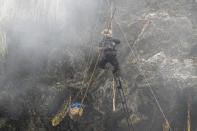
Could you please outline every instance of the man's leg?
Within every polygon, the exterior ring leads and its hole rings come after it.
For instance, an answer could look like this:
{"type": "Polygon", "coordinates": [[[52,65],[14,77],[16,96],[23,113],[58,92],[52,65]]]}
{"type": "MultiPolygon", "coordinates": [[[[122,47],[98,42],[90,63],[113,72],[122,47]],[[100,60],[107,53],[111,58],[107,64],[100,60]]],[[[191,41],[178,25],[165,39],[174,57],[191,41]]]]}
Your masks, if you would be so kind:
{"type": "Polygon", "coordinates": [[[112,56],[110,60],[110,64],[112,65],[114,69],[113,70],[113,74],[117,76],[120,76],[120,67],[117,59],[116,56],[112,56]]]}
{"type": "Polygon", "coordinates": [[[110,61],[110,62],[114,69],[113,71],[113,75],[116,83],[117,88],[122,88],[121,85],[122,87],[120,77],[120,69],[118,61],[116,57],[117,56],[113,56],[111,60],[110,61]]]}
{"type": "Polygon", "coordinates": [[[98,66],[100,70],[99,69],[97,73],[96,71],[95,78],[95,79],[99,79],[103,74],[105,70],[105,66],[107,63],[108,62],[106,58],[104,56],[101,60],[100,62],[99,60],[98,66]]]}
{"type": "Polygon", "coordinates": [[[103,57],[99,63],[98,62],[98,67],[102,69],[105,69],[105,66],[107,62],[107,59],[103,57]]]}

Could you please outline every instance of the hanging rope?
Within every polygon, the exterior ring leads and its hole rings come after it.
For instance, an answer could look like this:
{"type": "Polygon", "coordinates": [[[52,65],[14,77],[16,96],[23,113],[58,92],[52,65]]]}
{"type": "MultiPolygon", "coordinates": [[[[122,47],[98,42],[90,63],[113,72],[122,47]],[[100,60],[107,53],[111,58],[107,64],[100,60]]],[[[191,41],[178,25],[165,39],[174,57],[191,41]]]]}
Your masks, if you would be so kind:
{"type": "Polygon", "coordinates": [[[103,50],[102,48],[99,52],[99,54],[97,58],[96,63],[94,67],[93,71],[90,78],[88,82],[88,85],[81,101],[82,105],[83,104],[85,99],[87,95],[88,90],[91,85],[93,78],[94,75],[99,61],[101,56],[101,54],[103,50]]]}

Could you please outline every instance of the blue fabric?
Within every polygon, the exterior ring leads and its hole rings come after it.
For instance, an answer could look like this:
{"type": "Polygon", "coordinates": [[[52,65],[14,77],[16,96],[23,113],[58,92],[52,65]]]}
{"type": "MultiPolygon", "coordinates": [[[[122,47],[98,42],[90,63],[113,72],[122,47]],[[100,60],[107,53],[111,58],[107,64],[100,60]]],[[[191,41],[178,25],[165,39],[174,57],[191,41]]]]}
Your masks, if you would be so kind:
{"type": "Polygon", "coordinates": [[[69,108],[70,108],[79,107],[77,108],[83,107],[83,104],[76,103],[69,106],[69,108]]]}
{"type": "MultiPolygon", "coordinates": [[[[79,107],[84,107],[84,105],[82,104],[77,103],[70,105],[69,108],[73,108],[76,107],[81,108],[79,107]]],[[[68,110],[67,115],[69,115],[69,111],[68,110]]]]}

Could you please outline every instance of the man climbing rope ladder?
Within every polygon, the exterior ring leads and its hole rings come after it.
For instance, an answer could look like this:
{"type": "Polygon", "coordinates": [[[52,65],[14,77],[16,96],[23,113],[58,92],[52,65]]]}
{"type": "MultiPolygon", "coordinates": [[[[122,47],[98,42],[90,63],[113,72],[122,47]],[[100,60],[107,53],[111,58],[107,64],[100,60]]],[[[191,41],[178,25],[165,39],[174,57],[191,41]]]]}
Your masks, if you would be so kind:
{"type": "Polygon", "coordinates": [[[100,33],[102,34],[104,38],[103,39],[99,44],[99,49],[101,53],[102,51],[102,57],[98,65],[101,69],[105,69],[105,65],[108,63],[110,63],[113,67],[114,68],[113,71],[113,76],[114,76],[117,88],[121,88],[120,77],[120,69],[118,61],[116,56],[117,54],[116,46],[119,44],[120,44],[120,40],[113,38],[112,37],[112,30],[108,29],[106,29],[100,33]]]}

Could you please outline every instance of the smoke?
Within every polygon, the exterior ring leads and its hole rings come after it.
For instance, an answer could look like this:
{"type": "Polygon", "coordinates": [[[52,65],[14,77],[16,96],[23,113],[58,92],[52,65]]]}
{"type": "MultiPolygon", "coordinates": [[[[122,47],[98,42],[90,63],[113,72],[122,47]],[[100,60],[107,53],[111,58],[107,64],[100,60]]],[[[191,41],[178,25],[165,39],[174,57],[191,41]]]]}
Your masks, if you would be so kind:
{"type": "MultiPolygon", "coordinates": [[[[69,91],[66,87],[80,85],[81,79],[80,72],[84,71],[84,65],[89,54],[94,57],[97,44],[101,38],[100,31],[105,28],[107,22],[109,17],[109,9],[107,3],[101,0],[5,0],[1,0],[0,3],[0,107],[1,105],[0,116],[6,117],[10,116],[17,118],[23,114],[26,107],[33,114],[34,111],[47,116],[46,112],[56,112],[55,108],[60,108],[61,103],[68,97],[69,91]],[[64,84],[65,78],[70,82],[64,84]],[[58,99],[54,98],[59,95],[58,99]],[[51,110],[45,112],[46,109],[51,110]]],[[[157,122],[158,125],[162,125],[162,120],[158,110],[155,114],[148,113],[156,110],[151,94],[142,87],[148,87],[144,77],[140,76],[142,70],[138,70],[139,64],[143,67],[146,76],[161,102],[161,106],[165,108],[164,112],[169,116],[175,110],[181,110],[176,104],[185,104],[188,97],[184,95],[184,91],[196,86],[196,67],[194,67],[196,51],[196,29],[197,25],[196,12],[196,2],[181,0],[182,1],[168,0],[164,1],[160,0],[144,0],[140,1],[136,0],[114,0],[114,6],[118,8],[115,17],[120,26],[119,28],[115,21],[113,27],[113,35],[121,40],[121,44],[120,53],[118,54],[123,78],[128,87],[126,93],[129,107],[135,110],[136,112],[142,110],[146,116],[153,117],[152,114],[155,115],[151,123],[157,122]],[[137,55],[139,61],[131,54],[125,39],[121,33],[120,28],[124,31],[133,50],[137,55]],[[145,110],[146,106],[149,109],[145,110]]],[[[109,86],[111,80],[106,76],[107,81],[103,85],[109,86]]],[[[172,115],[170,118],[175,121],[176,116],[172,115]]],[[[155,130],[160,130],[159,126],[155,126],[155,130]]],[[[105,96],[112,97],[107,92],[105,96]]],[[[104,113],[107,107],[103,106],[104,113]]],[[[108,102],[103,104],[108,106],[108,102]]]]}
{"type": "Polygon", "coordinates": [[[50,1],[45,0],[39,1],[32,0],[28,1],[22,0],[8,0],[4,1],[1,1],[0,6],[1,6],[0,11],[0,28],[2,33],[6,32],[8,51],[9,51],[8,58],[8,66],[9,70],[17,67],[17,61],[20,61],[18,67],[19,68],[25,68],[23,67],[19,67],[25,65],[25,62],[29,62],[30,66],[26,67],[31,69],[32,66],[40,67],[45,59],[56,59],[60,58],[54,52],[58,53],[58,50],[65,50],[64,53],[75,59],[81,56],[84,56],[84,52],[80,51],[80,47],[87,46],[92,46],[94,43],[89,42],[90,37],[93,32],[92,29],[97,21],[96,17],[97,19],[99,1],[93,1],[89,0],[84,2],[80,0],[79,1],[65,0],[67,1],[62,0],[50,1]]]}
{"type": "MultiPolygon", "coordinates": [[[[54,98],[57,94],[56,83],[64,81],[67,78],[73,78],[73,71],[78,70],[84,70],[83,66],[76,66],[84,62],[84,58],[88,53],[89,49],[96,44],[96,42],[94,34],[102,29],[94,31],[96,23],[101,25],[100,17],[102,13],[100,9],[101,2],[99,1],[85,0],[87,1],[79,0],[75,1],[71,0],[56,0],[52,1],[44,0],[39,1],[35,0],[5,0],[0,2],[0,32],[1,36],[0,40],[0,104],[2,108],[0,113],[1,117],[5,110],[7,114],[13,118],[17,118],[27,113],[28,115],[28,109],[33,114],[32,110],[40,113],[47,109],[60,107],[61,103],[58,105],[54,103],[54,98]],[[41,107],[41,105],[49,105],[47,106],[41,107]],[[1,63],[4,59],[5,62],[1,63]],[[91,42],[90,39],[94,39],[91,42]]],[[[65,86],[57,87],[58,91],[65,86]]],[[[66,92],[62,97],[69,93],[67,89],[66,92]]],[[[66,98],[58,98],[62,101],[66,98]]]]}

